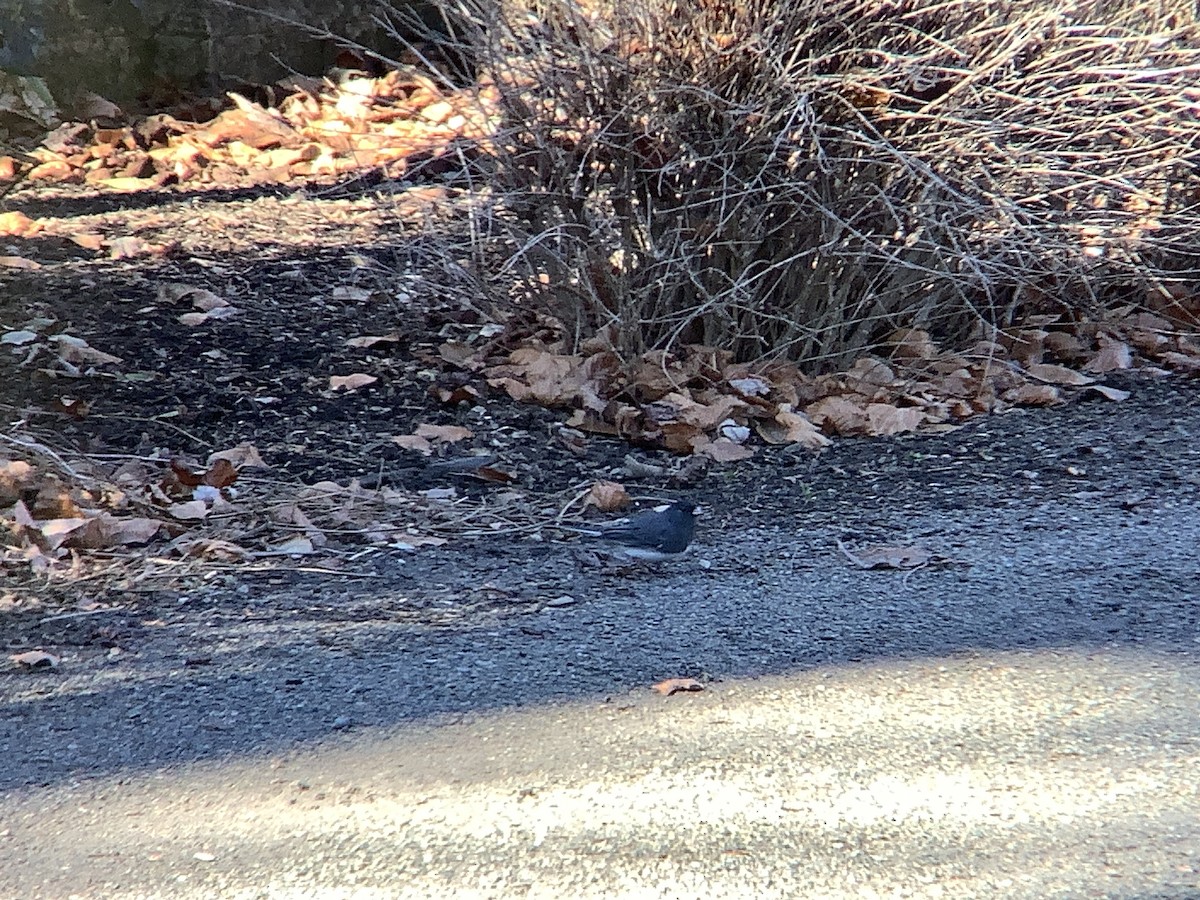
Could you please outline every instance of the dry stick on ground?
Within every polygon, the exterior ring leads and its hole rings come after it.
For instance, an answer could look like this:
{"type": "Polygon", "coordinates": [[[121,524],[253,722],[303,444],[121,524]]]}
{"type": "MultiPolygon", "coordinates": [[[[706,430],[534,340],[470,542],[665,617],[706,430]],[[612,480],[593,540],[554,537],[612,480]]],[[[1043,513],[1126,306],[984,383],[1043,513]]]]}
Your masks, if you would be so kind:
{"type": "Polygon", "coordinates": [[[126,611],[126,607],[116,606],[86,610],[75,611],[70,613],[58,614],[45,617],[39,620],[39,624],[45,624],[56,621],[73,619],[92,616],[126,611]]]}
{"type": "Polygon", "coordinates": [[[35,441],[26,441],[9,436],[0,434],[0,441],[8,445],[31,453],[49,458],[66,474],[75,479],[83,480],[84,476],[79,473],[66,462],[57,452],[42,444],[35,441]]]}

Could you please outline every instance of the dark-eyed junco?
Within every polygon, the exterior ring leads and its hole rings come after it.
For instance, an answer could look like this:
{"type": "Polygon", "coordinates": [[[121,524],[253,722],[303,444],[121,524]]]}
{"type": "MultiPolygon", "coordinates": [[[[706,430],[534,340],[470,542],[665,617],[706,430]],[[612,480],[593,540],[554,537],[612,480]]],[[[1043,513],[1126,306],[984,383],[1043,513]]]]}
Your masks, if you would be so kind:
{"type": "Polygon", "coordinates": [[[677,500],[668,504],[637,513],[629,517],[598,525],[594,528],[568,528],[586,536],[601,538],[611,543],[619,553],[633,560],[651,562],[657,562],[680,557],[687,549],[694,534],[697,505],[689,500],[677,500]]]}

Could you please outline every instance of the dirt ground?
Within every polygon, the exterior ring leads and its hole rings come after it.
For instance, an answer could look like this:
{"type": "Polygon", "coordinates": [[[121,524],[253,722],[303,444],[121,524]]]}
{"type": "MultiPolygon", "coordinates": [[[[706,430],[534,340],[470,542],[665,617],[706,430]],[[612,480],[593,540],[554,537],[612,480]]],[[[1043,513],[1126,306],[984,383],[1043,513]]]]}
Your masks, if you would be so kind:
{"type": "MultiPolygon", "coordinates": [[[[960,557],[935,522],[946,515],[961,527],[987,529],[986,509],[1037,504],[1043,518],[1028,527],[1055,531],[1054,502],[1092,503],[1151,528],[1156,499],[1196,497],[1195,448],[1180,432],[1200,402],[1189,381],[1129,377],[1116,383],[1134,392],[1123,405],[1093,398],[1059,409],[976,419],[956,432],[878,440],[842,440],[823,454],[768,446],[752,462],[716,467],[681,483],[679,458],[594,438],[580,456],[552,437],[564,414],[485,395],[476,405],[442,406],[427,390],[442,374],[430,363],[436,345],[480,320],[461,290],[447,291],[425,248],[430,220],[456,215],[453,194],[416,209],[380,185],[360,184],[322,192],[213,192],[132,203],[69,194],[13,201],[31,216],[73,217],[85,229],[177,246],[163,258],[98,262],[71,242],[15,241],[12,250],[43,263],[37,272],[4,275],[2,317],[7,329],[40,315],[122,361],[118,373],[68,379],[20,365],[20,354],[0,356],[6,416],[64,453],[181,455],[202,461],[212,451],[251,441],[270,467],[264,481],[277,487],[354,479],[406,489],[452,488],[472,504],[517,496],[548,525],[565,500],[600,477],[624,480],[636,496],[692,495],[709,509],[699,531],[701,579],[733,579],[750,586],[783,553],[798,584],[852,564],[839,550],[878,545],[932,554],[922,570],[954,574],[980,561],[960,557]],[[389,439],[422,423],[467,425],[475,432],[471,449],[489,452],[516,480],[510,486],[435,472],[389,439]],[[235,305],[237,316],[191,328],[160,292],[164,283],[206,288],[235,305]],[[328,391],[329,376],[355,372],[376,375],[376,383],[349,394],[328,391]],[[621,472],[629,455],[663,471],[636,481],[621,472]],[[54,407],[64,394],[87,403],[88,415],[73,419],[54,407]],[[363,349],[346,345],[351,337],[393,333],[400,340],[363,349]]],[[[160,570],[154,578],[131,580],[121,562],[83,578],[42,580],[10,570],[2,648],[10,654],[36,647],[61,655],[73,672],[175,665],[203,671],[247,664],[236,633],[311,628],[317,640],[340,643],[355,625],[469,630],[510,619],[539,639],[538,614],[594,596],[633,598],[688,582],[687,571],[614,573],[552,529],[538,527],[456,535],[444,546],[410,553],[345,542],[332,552],[337,568],[285,558],[160,570]]],[[[858,659],[873,651],[818,636],[809,659],[858,659]]],[[[1038,640],[1028,624],[1013,620],[1002,646],[1038,640]]],[[[1122,610],[1120,597],[1090,599],[1102,620],[1122,610]]],[[[678,672],[664,661],[664,675],[720,676],[680,660],[678,672]]],[[[28,674],[5,673],[10,689],[28,674]]],[[[1170,574],[1147,570],[1145,579],[1168,579],[1170,574]]],[[[431,701],[428,710],[458,707],[431,701]]]]}

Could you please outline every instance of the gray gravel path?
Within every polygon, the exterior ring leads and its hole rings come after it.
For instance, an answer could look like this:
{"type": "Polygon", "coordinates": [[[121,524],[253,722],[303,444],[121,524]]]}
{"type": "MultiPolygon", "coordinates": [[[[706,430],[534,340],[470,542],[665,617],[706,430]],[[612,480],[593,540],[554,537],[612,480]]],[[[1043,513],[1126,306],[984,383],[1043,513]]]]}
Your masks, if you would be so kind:
{"type": "Polygon", "coordinates": [[[145,602],[108,622],[110,647],[56,623],[64,667],[50,674],[0,673],[0,897],[1200,897],[1200,606],[1199,410],[1186,384],[1142,384],[1131,401],[990,419],[946,436],[840,445],[814,461],[777,458],[757,472],[722,475],[705,498],[717,510],[698,538],[697,557],[708,566],[618,577],[582,567],[550,546],[475,546],[375,562],[372,579],[236,578],[145,602]],[[837,542],[924,545],[945,561],[911,573],[855,570],[837,549],[837,542]],[[706,682],[705,693],[659,698],[647,685],[684,674],[706,682]]]}

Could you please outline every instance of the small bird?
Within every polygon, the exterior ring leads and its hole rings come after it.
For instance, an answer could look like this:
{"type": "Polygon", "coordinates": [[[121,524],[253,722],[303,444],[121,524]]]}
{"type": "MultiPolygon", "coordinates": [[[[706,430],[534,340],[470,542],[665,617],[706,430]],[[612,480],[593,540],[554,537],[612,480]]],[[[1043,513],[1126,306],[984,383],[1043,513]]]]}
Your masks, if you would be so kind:
{"type": "Polygon", "coordinates": [[[697,504],[687,500],[676,500],[664,506],[659,506],[622,519],[600,524],[593,528],[569,527],[569,530],[586,536],[600,538],[616,545],[616,551],[635,561],[659,562],[680,557],[685,553],[694,535],[697,504]]]}

